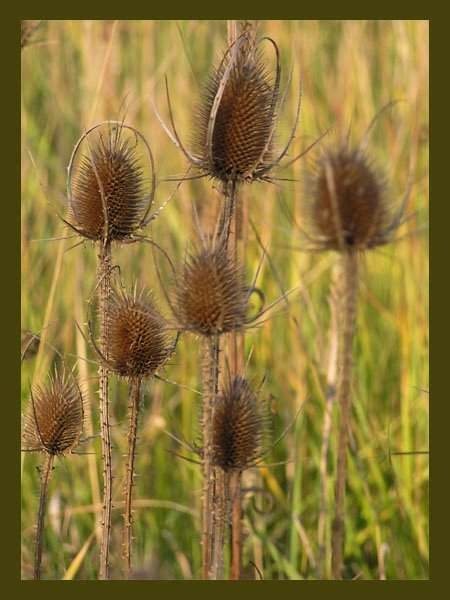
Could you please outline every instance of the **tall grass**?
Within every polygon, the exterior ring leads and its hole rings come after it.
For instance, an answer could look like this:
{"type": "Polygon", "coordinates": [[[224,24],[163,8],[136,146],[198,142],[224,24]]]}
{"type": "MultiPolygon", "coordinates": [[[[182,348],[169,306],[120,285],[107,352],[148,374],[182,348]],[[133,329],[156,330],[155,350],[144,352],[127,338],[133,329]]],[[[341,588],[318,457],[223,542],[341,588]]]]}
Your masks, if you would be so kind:
{"type": "MultiPolygon", "coordinates": [[[[278,41],[284,74],[289,72],[291,57],[302,68],[303,94],[300,129],[289,156],[294,157],[328,127],[337,125],[360,134],[380,107],[391,99],[403,100],[381,118],[373,131],[371,149],[376,162],[387,168],[393,196],[399,198],[406,186],[411,153],[417,165],[410,203],[412,217],[399,234],[415,229],[419,233],[364,257],[360,264],[358,328],[354,345],[353,410],[347,471],[345,576],[366,579],[420,579],[428,577],[428,455],[407,453],[428,450],[428,261],[426,233],[419,231],[428,218],[428,26],[427,22],[305,21],[261,21],[258,30],[278,41]]],[[[149,139],[159,177],[183,174],[186,162],[161,129],[151,109],[151,97],[163,113],[165,104],[164,75],[168,77],[175,117],[184,142],[192,128],[192,105],[213,63],[227,45],[226,21],[53,21],[40,23],[39,44],[27,46],[22,53],[22,326],[42,336],[37,357],[23,362],[22,406],[26,404],[29,382],[48,371],[57,358],[51,347],[95,361],[74,324],[85,316],[83,303],[95,285],[95,255],[90,245],[65,252],[77,240],[43,241],[66,234],[55,215],[64,211],[66,167],[79,132],[99,121],[123,117],[149,139]]],[[[271,396],[275,440],[305,403],[293,426],[274,448],[269,462],[283,462],[278,466],[254,470],[244,479],[242,571],[256,578],[253,562],[266,579],[311,579],[331,575],[331,509],[321,515],[321,495],[325,493],[328,508],[333,505],[337,420],[332,412],[329,450],[323,463],[323,428],[327,402],[327,365],[330,310],[327,302],[333,257],[301,252],[305,163],[295,163],[281,175],[300,181],[267,185],[256,182],[244,191],[250,217],[271,259],[263,263],[258,281],[269,301],[300,282],[300,293],[285,310],[245,337],[245,358],[249,356],[248,377],[256,381],[266,374],[265,393],[271,396]],[[323,537],[320,544],[317,536],[320,515],[323,537]]],[[[200,525],[201,471],[198,465],[174,458],[168,451],[180,451],[164,429],[190,441],[198,440],[198,356],[201,344],[188,336],[181,338],[176,356],[167,366],[163,375],[180,386],[153,381],[151,402],[144,382],[141,430],[136,459],[134,577],[188,579],[201,577],[200,525]]],[[[85,447],[86,454],[56,463],[49,489],[42,571],[44,577],[97,578],[98,548],[99,483],[101,478],[100,441],[96,436],[85,447]]],[[[171,256],[182,257],[188,240],[194,239],[191,202],[195,202],[200,218],[217,215],[221,193],[204,180],[186,182],[152,228],[152,236],[171,256]]],[[[37,504],[36,457],[26,454],[22,461],[22,577],[33,577],[33,530],[37,504]]],[[[156,277],[150,245],[135,245],[114,251],[126,286],[138,279],[153,290],[156,277]]],[[[125,382],[110,382],[113,460],[126,453],[127,393],[125,382]]],[[[98,434],[99,418],[95,385],[96,363],[79,361],[90,405],[86,419],[98,434]]],[[[114,468],[111,548],[120,549],[122,539],[121,468],[114,468]]],[[[277,144],[288,138],[295,116],[297,94],[291,93],[280,117],[277,144]]],[[[254,273],[262,252],[250,227],[245,266],[254,273]]],[[[120,551],[111,551],[111,577],[121,576],[120,551]]],[[[159,197],[166,198],[174,184],[160,182],[159,197]]],[[[299,89],[299,68],[294,68],[292,90],[299,89]]]]}

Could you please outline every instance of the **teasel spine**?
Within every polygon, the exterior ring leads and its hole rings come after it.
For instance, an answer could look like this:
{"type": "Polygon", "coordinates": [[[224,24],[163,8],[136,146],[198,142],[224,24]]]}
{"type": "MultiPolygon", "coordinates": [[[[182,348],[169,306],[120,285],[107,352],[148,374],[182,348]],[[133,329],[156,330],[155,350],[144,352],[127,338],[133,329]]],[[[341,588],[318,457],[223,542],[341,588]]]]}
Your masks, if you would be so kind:
{"type": "Polygon", "coordinates": [[[338,364],[337,401],[340,411],[337,457],[337,466],[335,496],[335,514],[332,526],[332,573],[334,579],[342,579],[344,544],[345,494],[348,444],[350,432],[352,397],[351,389],[352,383],[352,351],[356,322],[358,287],[358,255],[356,250],[348,249],[338,254],[340,275],[339,279],[341,288],[337,295],[339,299],[338,312],[341,322],[341,328],[338,340],[338,364]]]}

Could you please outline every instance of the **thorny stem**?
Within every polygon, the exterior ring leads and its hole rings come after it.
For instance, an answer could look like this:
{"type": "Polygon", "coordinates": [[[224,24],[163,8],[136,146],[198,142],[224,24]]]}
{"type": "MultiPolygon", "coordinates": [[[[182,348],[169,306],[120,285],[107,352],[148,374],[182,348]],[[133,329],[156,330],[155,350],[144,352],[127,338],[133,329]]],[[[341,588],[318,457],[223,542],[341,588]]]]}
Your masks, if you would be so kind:
{"type": "Polygon", "coordinates": [[[338,340],[338,307],[340,280],[340,269],[335,265],[332,276],[331,290],[329,296],[330,315],[328,364],[326,397],[322,429],[322,440],[319,469],[320,473],[320,497],[317,539],[318,539],[318,550],[317,573],[319,579],[327,578],[329,564],[327,559],[326,526],[327,516],[329,511],[328,492],[329,487],[328,466],[328,455],[332,423],[332,414],[336,393],[336,375],[337,367],[336,363],[338,340]]]}
{"type": "Polygon", "coordinates": [[[233,471],[230,477],[230,494],[232,510],[231,511],[231,563],[230,580],[239,580],[241,571],[241,556],[242,552],[241,548],[242,528],[241,488],[241,471],[233,471]]]}
{"type": "Polygon", "coordinates": [[[202,579],[211,579],[217,568],[212,565],[212,546],[215,523],[215,506],[216,502],[215,493],[215,470],[212,464],[212,427],[215,401],[218,391],[219,369],[219,355],[220,347],[218,335],[204,337],[203,364],[203,413],[202,417],[203,441],[203,496],[202,519],[202,579]]]}
{"type": "Polygon", "coordinates": [[[215,474],[215,491],[214,495],[215,507],[215,515],[212,546],[212,556],[210,578],[216,580],[223,579],[223,553],[225,538],[225,528],[228,521],[228,475],[220,467],[214,468],[215,474]]]}
{"type": "MultiPolygon", "coordinates": [[[[100,553],[100,562],[99,579],[104,580],[109,579],[109,546],[111,527],[112,497],[112,471],[110,425],[109,414],[109,371],[104,365],[100,364],[99,371],[99,394],[103,472],[103,486],[102,535],[100,553]]],[[[100,248],[98,256],[98,279],[99,283],[98,294],[98,304],[100,327],[100,349],[105,357],[108,358],[108,315],[111,286],[110,276],[111,270],[111,248],[109,242],[100,243],[100,248]]]]}
{"type": "Polygon", "coordinates": [[[128,451],[125,483],[124,490],[124,540],[123,557],[125,561],[125,565],[127,577],[129,577],[131,569],[132,535],[132,493],[134,478],[134,470],[136,450],[138,421],[140,402],[140,397],[141,381],[139,378],[134,380],[130,383],[129,400],[129,416],[128,439],[128,451]]]}
{"type": "Polygon", "coordinates": [[[34,574],[34,580],[41,580],[42,540],[43,529],[46,506],[48,486],[49,481],[53,467],[54,454],[47,454],[41,469],[40,477],[41,481],[39,506],[38,511],[36,532],[35,551],[34,574]]]}
{"type": "Polygon", "coordinates": [[[352,349],[355,327],[357,303],[358,281],[358,257],[356,251],[348,250],[340,253],[342,290],[340,297],[339,317],[340,321],[340,327],[338,347],[338,366],[337,399],[340,410],[340,420],[337,455],[337,469],[335,495],[335,515],[332,527],[332,574],[334,579],[342,579],[345,532],[344,518],[345,508],[345,496],[347,461],[347,453],[350,427],[351,411],[352,349]]]}

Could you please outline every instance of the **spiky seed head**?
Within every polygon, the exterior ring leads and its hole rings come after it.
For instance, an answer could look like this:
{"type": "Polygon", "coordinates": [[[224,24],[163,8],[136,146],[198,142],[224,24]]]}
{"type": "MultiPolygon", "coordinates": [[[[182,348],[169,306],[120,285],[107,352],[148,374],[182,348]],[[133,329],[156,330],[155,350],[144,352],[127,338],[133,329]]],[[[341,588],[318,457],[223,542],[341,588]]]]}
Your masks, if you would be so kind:
{"type": "Polygon", "coordinates": [[[129,378],[139,378],[151,376],[164,364],[171,354],[173,345],[170,339],[166,321],[158,311],[154,302],[148,293],[142,290],[138,293],[114,292],[108,313],[108,338],[107,355],[108,363],[117,374],[129,378]]]}
{"type": "Polygon", "coordinates": [[[25,47],[30,44],[32,37],[36,30],[39,26],[41,22],[40,20],[21,20],[21,50],[25,47]]]}
{"type": "Polygon", "coordinates": [[[222,392],[218,397],[215,405],[212,430],[213,464],[220,467],[225,471],[237,470],[241,471],[254,464],[263,451],[269,423],[269,413],[266,405],[259,400],[257,394],[251,387],[246,379],[241,376],[237,376],[226,384],[222,392]]]}
{"type": "Polygon", "coordinates": [[[363,152],[358,148],[351,148],[346,144],[341,144],[338,148],[326,151],[318,162],[316,172],[309,179],[311,204],[310,217],[312,226],[318,237],[317,242],[323,248],[337,250],[357,249],[364,250],[387,242],[391,231],[392,215],[386,199],[384,181],[363,152]]]}
{"type": "Polygon", "coordinates": [[[73,376],[63,371],[55,370],[55,374],[50,376],[46,385],[37,385],[33,387],[27,411],[25,417],[22,440],[24,450],[33,451],[43,451],[52,455],[60,455],[69,452],[78,442],[82,432],[83,424],[83,396],[73,376]]]}
{"type": "Polygon", "coordinates": [[[227,52],[219,66],[210,77],[204,89],[203,100],[198,108],[195,126],[194,145],[195,153],[200,162],[201,168],[208,175],[225,183],[234,180],[238,181],[258,179],[271,155],[271,139],[275,121],[278,96],[278,84],[274,82],[266,69],[260,52],[250,40],[248,35],[245,31],[227,52]]]}
{"type": "Polygon", "coordinates": [[[74,174],[70,182],[70,215],[73,227],[83,236],[92,240],[119,241],[130,237],[141,225],[148,206],[150,194],[150,184],[144,173],[148,168],[143,157],[139,152],[139,143],[124,126],[107,123],[106,127],[92,130],[86,137],[78,152],[80,156],[74,166],[74,174]]]}
{"type": "Polygon", "coordinates": [[[243,270],[229,257],[223,244],[206,245],[199,251],[188,256],[181,272],[177,278],[175,289],[174,310],[180,329],[194,332],[206,336],[225,333],[241,329],[245,323],[248,294],[244,282],[243,270]]]}

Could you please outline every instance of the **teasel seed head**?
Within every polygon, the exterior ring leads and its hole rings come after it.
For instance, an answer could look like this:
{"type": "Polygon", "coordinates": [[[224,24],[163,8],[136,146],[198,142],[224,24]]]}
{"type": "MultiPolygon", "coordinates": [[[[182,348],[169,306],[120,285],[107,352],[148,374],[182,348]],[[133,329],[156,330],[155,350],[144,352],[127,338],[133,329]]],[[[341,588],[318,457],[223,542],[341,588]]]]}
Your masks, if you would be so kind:
{"type": "Polygon", "coordinates": [[[139,132],[127,125],[111,121],[98,124],[83,135],[75,146],[69,167],[68,191],[69,201],[69,221],[66,223],[82,236],[95,241],[121,241],[131,237],[135,232],[146,224],[154,193],[154,171],[152,154],[148,144],[139,132]]]}
{"type": "Polygon", "coordinates": [[[228,381],[218,398],[215,405],[212,430],[213,464],[220,467],[225,471],[242,471],[254,465],[257,460],[264,452],[270,421],[268,406],[261,401],[246,379],[240,376],[235,376],[232,380],[228,381]]]}
{"type": "Polygon", "coordinates": [[[28,408],[25,417],[22,438],[23,450],[30,451],[42,451],[52,455],[61,455],[70,452],[78,442],[82,433],[84,416],[83,405],[83,395],[73,375],[62,371],[55,370],[54,376],[50,375],[48,383],[42,386],[38,385],[34,386],[32,390],[28,408]]]}
{"type": "Polygon", "coordinates": [[[339,251],[364,250],[388,243],[401,221],[401,213],[394,214],[387,197],[385,180],[375,168],[364,151],[357,147],[349,147],[348,143],[342,143],[335,149],[327,149],[319,160],[313,173],[308,179],[309,195],[309,217],[314,234],[312,238],[314,245],[319,249],[329,249],[339,251]]]}
{"type": "Polygon", "coordinates": [[[278,50],[275,43],[271,40],[277,55],[276,77],[272,78],[266,68],[261,54],[249,30],[245,30],[228,49],[218,67],[210,77],[204,89],[203,100],[199,106],[197,112],[194,140],[194,154],[197,164],[204,173],[224,183],[232,181],[250,181],[261,178],[266,172],[266,168],[271,162],[272,146],[279,95],[279,73],[278,50]]]}
{"type": "Polygon", "coordinates": [[[204,336],[209,336],[242,329],[246,322],[246,312],[248,300],[248,291],[244,284],[244,275],[242,270],[229,256],[223,243],[212,244],[207,243],[200,250],[188,256],[181,271],[176,279],[174,304],[173,308],[180,330],[191,331],[204,336]]]}
{"type": "Polygon", "coordinates": [[[174,351],[174,343],[170,337],[167,322],[159,312],[150,294],[143,289],[138,293],[136,286],[133,293],[113,291],[108,312],[107,359],[104,359],[108,367],[120,376],[127,378],[140,378],[152,376],[168,359],[174,351]]]}

